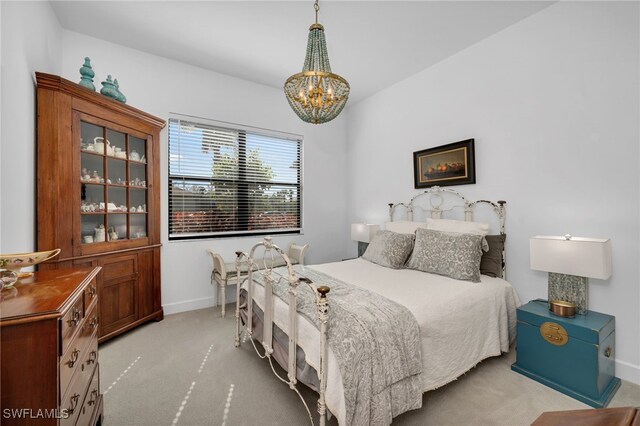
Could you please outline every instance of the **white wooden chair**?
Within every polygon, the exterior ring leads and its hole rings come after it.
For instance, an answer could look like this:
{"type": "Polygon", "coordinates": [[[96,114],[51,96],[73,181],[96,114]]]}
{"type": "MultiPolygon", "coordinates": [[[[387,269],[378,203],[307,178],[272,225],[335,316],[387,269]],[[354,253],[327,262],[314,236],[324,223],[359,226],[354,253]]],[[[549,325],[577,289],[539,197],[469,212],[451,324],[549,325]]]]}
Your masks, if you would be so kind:
{"type": "MultiPolygon", "coordinates": [[[[212,259],[213,265],[211,276],[211,284],[215,287],[216,305],[221,305],[221,312],[223,319],[225,316],[226,294],[226,286],[229,284],[235,284],[238,273],[235,262],[225,262],[220,254],[210,249],[207,250],[212,259]]],[[[309,244],[299,245],[292,243],[289,247],[287,254],[292,264],[299,264],[304,265],[304,256],[309,244]]],[[[273,267],[280,266],[284,266],[285,262],[279,255],[272,260],[267,258],[266,264],[273,267]]],[[[239,271],[241,279],[247,276],[248,269],[245,267],[239,271]]],[[[261,265],[262,259],[256,259],[256,264],[261,265]]]]}

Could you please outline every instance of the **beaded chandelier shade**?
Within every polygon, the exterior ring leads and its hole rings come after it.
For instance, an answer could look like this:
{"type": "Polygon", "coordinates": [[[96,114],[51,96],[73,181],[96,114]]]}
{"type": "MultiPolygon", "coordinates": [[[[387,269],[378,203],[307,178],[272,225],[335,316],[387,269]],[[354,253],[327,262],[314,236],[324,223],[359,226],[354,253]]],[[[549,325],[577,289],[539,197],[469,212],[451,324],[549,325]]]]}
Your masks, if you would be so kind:
{"type": "Polygon", "coordinates": [[[345,79],[331,71],[323,26],[317,22],[317,16],[319,9],[317,0],[314,6],[316,12],[316,22],[310,26],[306,56],[302,72],[293,75],[286,80],[284,87],[284,92],[291,107],[298,116],[305,122],[316,124],[325,123],[332,120],[340,114],[347,101],[350,89],[349,83],[345,79]]]}

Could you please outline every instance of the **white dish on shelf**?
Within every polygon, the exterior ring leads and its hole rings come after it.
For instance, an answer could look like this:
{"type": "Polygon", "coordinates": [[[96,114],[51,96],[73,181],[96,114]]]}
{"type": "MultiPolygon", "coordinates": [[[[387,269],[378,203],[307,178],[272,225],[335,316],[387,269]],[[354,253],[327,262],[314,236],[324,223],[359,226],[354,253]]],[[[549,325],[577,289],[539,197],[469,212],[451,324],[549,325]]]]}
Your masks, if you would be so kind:
{"type": "MultiPolygon", "coordinates": [[[[112,212],[118,210],[118,209],[114,203],[110,202],[107,205],[107,210],[108,212],[112,212]]],[[[100,202],[99,205],[100,210],[104,210],[105,206],[104,202],[100,202]]]]}

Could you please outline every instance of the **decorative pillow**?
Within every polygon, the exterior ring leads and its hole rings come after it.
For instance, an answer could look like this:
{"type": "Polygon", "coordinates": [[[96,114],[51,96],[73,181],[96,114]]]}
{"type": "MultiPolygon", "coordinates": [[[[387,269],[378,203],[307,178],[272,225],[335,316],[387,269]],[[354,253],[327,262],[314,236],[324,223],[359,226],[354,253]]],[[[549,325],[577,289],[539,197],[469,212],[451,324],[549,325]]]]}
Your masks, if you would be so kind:
{"type": "Polygon", "coordinates": [[[386,230],[384,231],[377,231],[362,257],[364,259],[383,266],[398,269],[402,268],[412,250],[413,246],[414,234],[402,234],[386,230]]]}
{"type": "MultiPolygon", "coordinates": [[[[489,231],[489,224],[480,222],[464,221],[448,219],[437,219],[427,218],[427,229],[441,231],[462,233],[486,236],[489,231]]],[[[486,240],[482,239],[482,248],[485,252],[489,250],[489,246],[486,240]]]]}
{"type": "Polygon", "coordinates": [[[482,253],[481,245],[483,236],[479,235],[440,231],[418,228],[416,232],[416,238],[413,251],[406,265],[407,268],[447,276],[451,278],[476,282],[480,282],[480,264],[482,253]]]}
{"type": "Polygon", "coordinates": [[[502,256],[506,235],[487,235],[485,237],[489,246],[489,251],[483,253],[480,265],[480,273],[488,276],[502,278],[503,274],[502,264],[503,260],[502,256]]]}
{"type": "Polygon", "coordinates": [[[393,232],[405,234],[414,234],[416,229],[420,227],[425,228],[427,227],[426,223],[420,222],[401,220],[402,221],[385,222],[385,229],[393,232]]]}

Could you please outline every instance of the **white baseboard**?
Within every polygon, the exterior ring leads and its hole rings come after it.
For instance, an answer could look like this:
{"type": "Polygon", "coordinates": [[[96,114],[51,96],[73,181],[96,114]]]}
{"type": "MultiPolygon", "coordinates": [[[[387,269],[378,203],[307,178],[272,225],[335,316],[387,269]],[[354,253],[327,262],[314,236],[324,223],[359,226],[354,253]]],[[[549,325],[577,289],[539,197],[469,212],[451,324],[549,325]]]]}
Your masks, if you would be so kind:
{"type": "Polygon", "coordinates": [[[615,364],[616,372],[616,376],[621,379],[640,385],[640,366],[636,365],[617,359],[616,358],[615,364]]]}
{"type": "Polygon", "coordinates": [[[164,313],[165,315],[169,315],[183,312],[195,310],[202,309],[214,306],[214,297],[207,297],[205,298],[193,299],[189,300],[166,304],[163,305],[164,313]]]}

